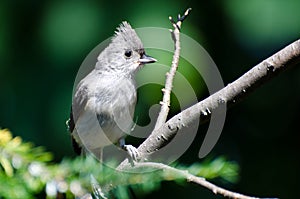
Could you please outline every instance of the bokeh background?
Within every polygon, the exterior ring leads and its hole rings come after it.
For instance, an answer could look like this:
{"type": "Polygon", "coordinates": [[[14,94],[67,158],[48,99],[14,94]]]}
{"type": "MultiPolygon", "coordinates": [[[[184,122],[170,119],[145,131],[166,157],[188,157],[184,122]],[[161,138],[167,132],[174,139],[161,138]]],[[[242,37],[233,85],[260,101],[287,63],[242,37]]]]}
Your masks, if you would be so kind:
{"type": "MultiPolygon", "coordinates": [[[[172,28],[168,20],[169,15],[175,16],[189,7],[193,8],[192,13],[183,25],[182,31],[200,43],[209,53],[217,65],[226,84],[236,79],[253,66],[293,41],[300,38],[300,1],[294,0],[261,0],[242,1],[237,0],[217,1],[120,1],[116,0],[104,1],[37,1],[33,0],[23,1],[14,1],[0,1],[0,128],[8,128],[16,135],[20,135],[23,139],[45,147],[55,155],[55,160],[59,162],[62,158],[74,156],[65,123],[69,115],[74,80],[78,69],[87,54],[98,44],[112,35],[116,27],[124,20],[129,21],[133,27],[155,27],[172,28]]],[[[296,198],[299,185],[300,169],[299,151],[300,139],[299,115],[300,109],[300,71],[298,66],[282,74],[254,92],[244,101],[232,108],[228,113],[225,126],[220,139],[209,156],[224,155],[240,164],[241,168],[240,179],[237,184],[219,184],[242,193],[264,197],[271,196],[283,198],[296,198]]],[[[145,198],[184,198],[192,196],[206,198],[216,197],[211,192],[193,185],[181,186],[169,182],[163,184],[160,190],[145,196],[145,198]]],[[[188,164],[199,160],[197,155],[203,136],[199,130],[199,136],[180,161],[188,164]]],[[[160,96],[160,87],[140,92],[139,99],[151,96],[158,100],[160,96]]],[[[200,77],[199,82],[195,81],[192,84],[200,98],[204,98],[207,93],[200,77]]],[[[156,54],[157,60],[171,58],[171,54],[156,54]]],[[[139,113],[146,113],[143,109],[139,108],[139,113]]],[[[171,113],[177,113],[174,107],[171,113]]],[[[200,130],[206,128],[205,124],[200,130]]]]}

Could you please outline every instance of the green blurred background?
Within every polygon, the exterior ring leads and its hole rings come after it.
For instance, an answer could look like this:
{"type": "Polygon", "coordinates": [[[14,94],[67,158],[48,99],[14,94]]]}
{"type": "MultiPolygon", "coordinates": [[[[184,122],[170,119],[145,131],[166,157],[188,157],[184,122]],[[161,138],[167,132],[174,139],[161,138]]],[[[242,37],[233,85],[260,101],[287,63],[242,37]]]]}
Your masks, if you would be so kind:
{"type": "MultiPolygon", "coordinates": [[[[69,115],[74,80],[80,65],[88,53],[98,44],[112,35],[116,27],[124,20],[129,21],[133,27],[156,27],[171,28],[168,18],[169,15],[175,16],[189,7],[193,8],[192,13],[183,25],[182,32],[197,40],[209,53],[217,65],[226,85],[234,80],[256,64],[293,41],[300,38],[300,1],[261,0],[242,1],[238,0],[216,1],[119,1],[115,0],[107,1],[18,1],[0,1],[0,127],[9,129],[26,140],[45,147],[54,153],[57,162],[64,157],[74,155],[65,123],[69,115]]],[[[217,183],[242,193],[259,196],[274,196],[282,198],[296,198],[300,174],[299,147],[300,143],[299,128],[300,96],[300,69],[295,67],[276,78],[253,93],[243,102],[229,110],[222,136],[210,156],[225,155],[230,159],[237,161],[241,167],[240,181],[234,185],[217,183]]],[[[145,197],[148,198],[163,198],[167,196],[174,198],[186,198],[187,194],[195,197],[209,198],[216,197],[211,192],[193,185],[181,186],[170,183],[164,183],[162,189],[145,197]]],[[[187,153],[180,160],[187,164],[198,161],[197,155],[203,135],[199,131],[199,135],[187,153]]],[[[207,93],[196,80],[193,86],[202,99],[207,93]]],[[[139,98],[147,98],[152,91],[143,91],[139,98]]],[[[160,88],[157,87],[154,95],[158,100],[160,96],[160,88]]],[[[155,55],[158,60],[165,58],[155,55]]],[[[161,56],[169,56],[170,61],[172,54],[161,56]]],[[[200,128],[205,131],[205,125],[200,128]]]]}

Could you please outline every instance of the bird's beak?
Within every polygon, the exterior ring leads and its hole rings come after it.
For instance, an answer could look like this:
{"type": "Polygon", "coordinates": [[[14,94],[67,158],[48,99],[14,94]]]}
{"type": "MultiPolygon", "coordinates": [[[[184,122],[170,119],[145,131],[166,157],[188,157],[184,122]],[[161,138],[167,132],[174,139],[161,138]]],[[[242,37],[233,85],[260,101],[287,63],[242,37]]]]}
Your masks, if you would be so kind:
{"type": "Polygon", "coordinates": [[[157,61],[156,59],[152,57],[145,54],[145,53],[143,54],[142,54],[141,58],[139,60],[140,64],[144,64],[153,63],[157,61]]]}

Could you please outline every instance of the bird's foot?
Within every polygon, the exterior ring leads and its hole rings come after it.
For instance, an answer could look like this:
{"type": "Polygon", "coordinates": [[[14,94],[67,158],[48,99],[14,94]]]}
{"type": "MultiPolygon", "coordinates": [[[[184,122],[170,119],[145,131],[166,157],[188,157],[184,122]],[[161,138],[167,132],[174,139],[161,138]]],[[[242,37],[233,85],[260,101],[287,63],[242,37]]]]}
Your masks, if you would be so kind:
{"type": "Polygon", "coordinates": [[[128,158],[130,163],[131,163],[132,166],[134,166],[134,162],[140,161],[139,160],[140,155],[136,147],[135,147],[131,145],[126,145],[125,142],[124,138],[122,138],[119,140],[119,144],[122,149],[126,150],[126,151],[130,158],[128,158]]]}
{"type": "Polygon", "coordinates": [[[131,159],[131,161],[133,161],[137,162],[139,159],[140,155],[137,149],[138,148],[133,147],[135,146],[129,145],[123,145],[123,147],[127,152],[131,159]]]}

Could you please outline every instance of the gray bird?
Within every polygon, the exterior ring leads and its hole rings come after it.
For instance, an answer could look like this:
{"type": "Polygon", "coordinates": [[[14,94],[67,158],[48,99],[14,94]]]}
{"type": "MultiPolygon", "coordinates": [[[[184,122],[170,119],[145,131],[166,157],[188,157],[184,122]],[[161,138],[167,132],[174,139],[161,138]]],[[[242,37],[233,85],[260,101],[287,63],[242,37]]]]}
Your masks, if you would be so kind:
{"type": "Polygon", "coordinates": [[[127,22],[123,22],[117,29],[110,43],[100,54],[93,70],[85,77],[81,80],[77,87],[72,101],[72,105],[70,117],[68,124],[72,137],[72,141],[75,152],[79,154],[83,152],[91,153],[97,156],[101,156],[101,152],[103,147],[119,142],[121,147],[127,150],[131,157],[136,160],[136,154],[132,145],[125,145],[124,138],[125,134],[130,132],[133,124],[133,116],[137,98],[135,80],[135,74],[144,64],[156,62],[155,58],[146,55],[141,41],[137,34],[127,22]]]}

